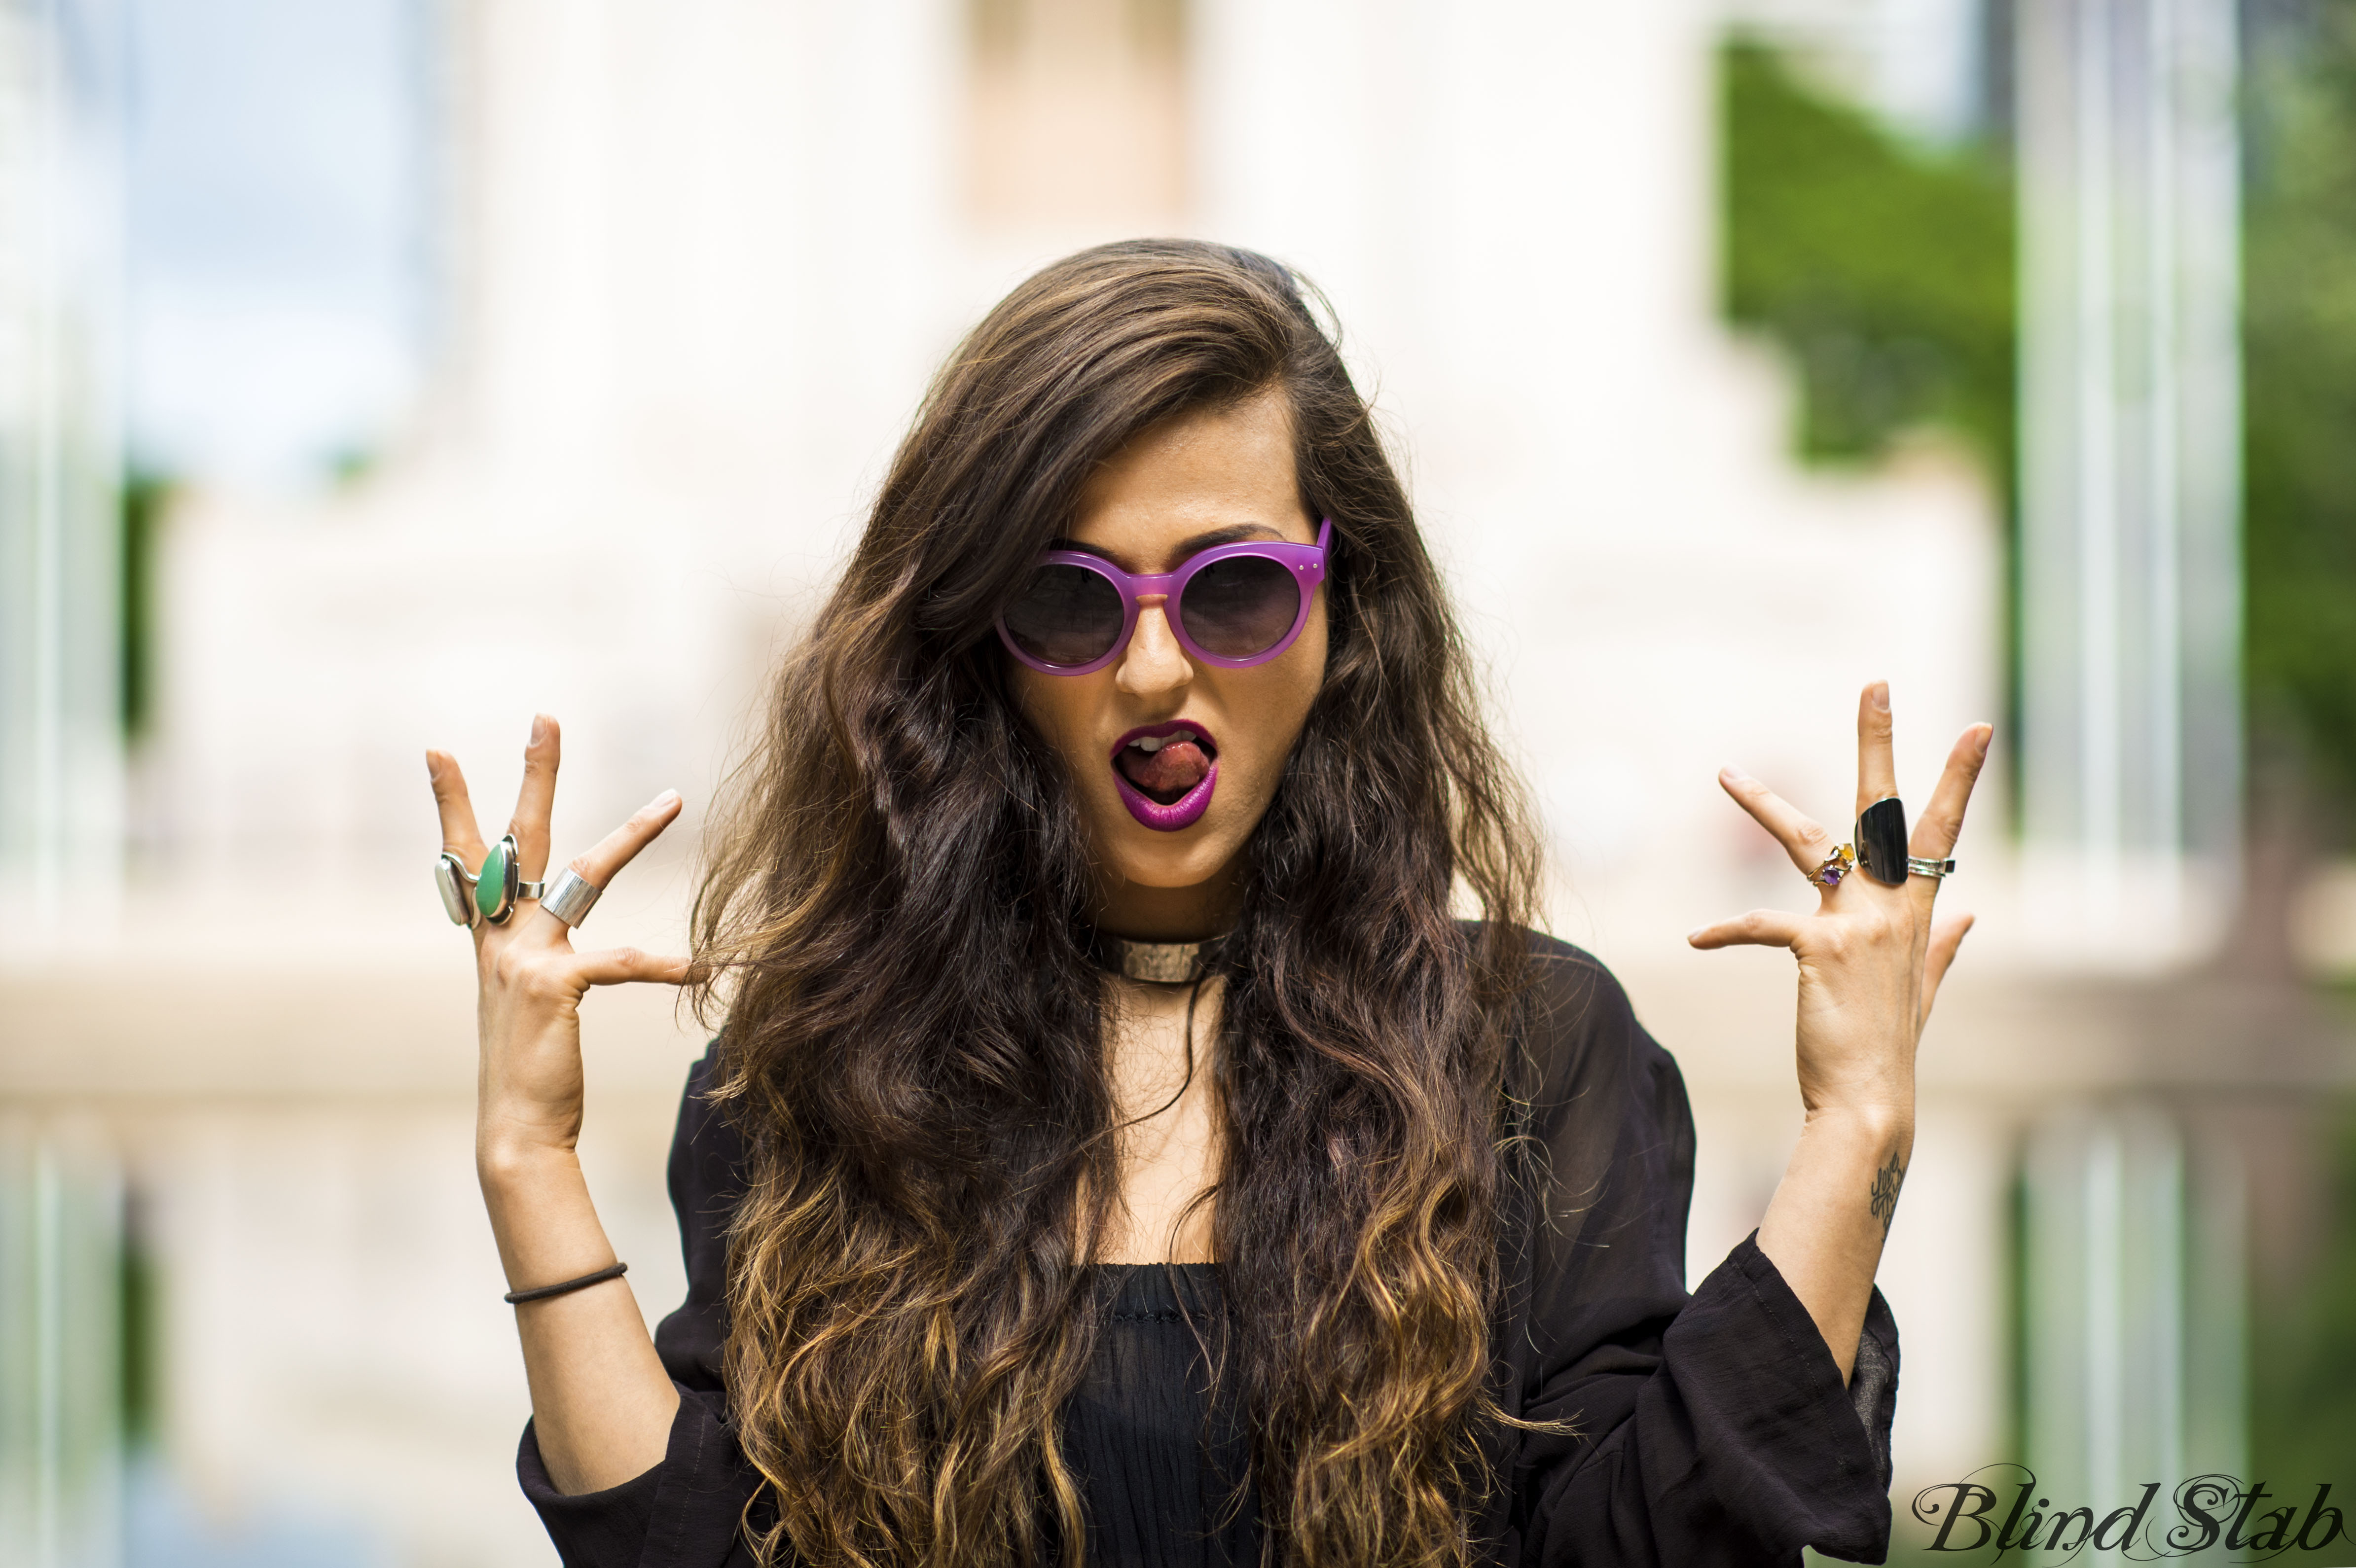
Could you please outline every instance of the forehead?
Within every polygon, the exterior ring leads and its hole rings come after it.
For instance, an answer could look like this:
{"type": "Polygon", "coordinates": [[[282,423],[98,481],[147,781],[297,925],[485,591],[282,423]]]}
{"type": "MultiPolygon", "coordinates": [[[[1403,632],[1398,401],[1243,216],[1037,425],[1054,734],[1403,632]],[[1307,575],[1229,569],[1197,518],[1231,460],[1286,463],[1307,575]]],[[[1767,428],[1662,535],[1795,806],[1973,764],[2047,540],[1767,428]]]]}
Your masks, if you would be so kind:
{"type": "Polygon", "coordinates": [[[1185,414],[1145,431],[1098,468],[1084,489],[1066,541],[1100,552],[1131,571],[1166,570],[1191,540],[1210,532],[1312,542],[1315,534],[1299,498],[1288,406],[1280,391],[1271,389],[1228,407],[1185,414]]]}

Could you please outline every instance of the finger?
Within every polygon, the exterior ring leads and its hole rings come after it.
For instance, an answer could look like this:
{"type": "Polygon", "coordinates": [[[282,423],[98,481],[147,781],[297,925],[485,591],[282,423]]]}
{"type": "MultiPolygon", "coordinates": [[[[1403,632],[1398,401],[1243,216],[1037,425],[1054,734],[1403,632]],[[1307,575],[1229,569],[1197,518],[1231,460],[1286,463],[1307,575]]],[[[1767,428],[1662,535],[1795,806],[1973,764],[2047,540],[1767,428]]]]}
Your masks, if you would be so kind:
{"type": "Polygon", "coordinates": [[[591,849],[572,862],[573,869],[600,890],[609,885],[612,878],[675,819],[683,806],[678,792],[667,789],[640,809],[591,849]]]}
{"type": "Polygon", "coordinates": [[[550,849],[550,822],[561,752],[561,731],[552,716],[536,714],[525,754],[525,767],[515,812],[508,829],[517,838],[520,877],[525,880],[541,880],[547,865],[550,849]]]}
{"type": "Polygon", "coordinates": [[[1824,827],[1797,811],[1756,779],[1730,766],[1720,771],[1719,781],[1726,792],[1785,848],[1795,866],[1804,873],[1814,873],[1837,842],[1824,827]]]}
{"type": "Polygon", "coordinates": [[[1762,909],[1690,932],[1687,941],[1697,949],[1710,950],[1737,945],[1793,946],[1801,933],[1803,917],[1786,912],[1762,909]]]}
{"type": "Polygon", "coordinates": [[[639,982],[683,985],[690,976],[691,960],[683,956],[649,955],[633,947],[618,947],[580,955],[574,965],[574,975],[588,985],[609,985],[639,982]]]}
{"type": "Polygon", "coordinates": [[[1927,947],[1922,987],[1922,1018],[1927,1023],[1939,987],[1953,962],[1965,937],[1975,923],[1976,917],[1968,913],[1960,913],[1934,923],[1927,947]]]}
{"type": "Polygon", "coordinates": [[[1892,752],[1892,721],[1887,681],[1875,681],[1861,691],[1858,716],[1858,773],[1856,815],[1861,816],[1871,804],[1898,793],[1892,752]]]}
{"type": "Polygon", "coordinates": [[[444,848],[460,858],[471,873],[487,852],[479,833],[463,773],[454,757],[445,752],[431,750],[426,752],[429,779],[437,806],[444,848]]]}
{"type": "Polygon", "coordinates": [[[1993,733],[1991,725],[1981,723],[1968,727],[1954,746],[1929,803],[1916,821],[1911,836],[1910,852],[1917,858],[1938,859],[1949,857],[1957,840],[1971,794],[1987,759],[1993,733]]]}

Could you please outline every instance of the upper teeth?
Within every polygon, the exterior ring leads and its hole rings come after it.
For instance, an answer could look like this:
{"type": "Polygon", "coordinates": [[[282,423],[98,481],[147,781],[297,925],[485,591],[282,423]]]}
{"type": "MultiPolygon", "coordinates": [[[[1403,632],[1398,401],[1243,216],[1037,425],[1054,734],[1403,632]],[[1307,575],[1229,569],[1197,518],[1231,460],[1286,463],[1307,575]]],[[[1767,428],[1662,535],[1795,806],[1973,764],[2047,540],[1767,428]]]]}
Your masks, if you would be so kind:
{"type": "Polygon", "coordinates": [[[1191,731],[1182,731],[1164,736],[1151,736],[1141,737],[1131,741],[1131,745],[1150,754],[1157,752],[1165,745],[1174,741],[1190,741],[1199,739],[1191,731]]]}

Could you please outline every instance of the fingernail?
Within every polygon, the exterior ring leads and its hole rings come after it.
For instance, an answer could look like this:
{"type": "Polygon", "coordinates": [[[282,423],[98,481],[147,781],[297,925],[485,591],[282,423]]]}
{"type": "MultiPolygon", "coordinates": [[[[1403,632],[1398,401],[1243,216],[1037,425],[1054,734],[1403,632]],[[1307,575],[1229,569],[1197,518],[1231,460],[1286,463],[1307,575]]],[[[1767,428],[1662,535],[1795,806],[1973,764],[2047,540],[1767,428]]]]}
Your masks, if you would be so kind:
{"type": "Polygon", "coordinates": [[[659,794],[648,805],[648,809],[651,810],[662,808],[680,799],[679,793],[676,789],[666,789],[659,794]]]}
{"type": "Polygon", "coordinates": [[[1886,681],[1875,682],[1870,688],[1870,701],[1877,711],[1887,712],[1890,709],[1889,685],[1886,681]]]}
{"type": "Polygon", "coordinates": [[[1738,784],[1753,782],[1749,774],[1738,767],[1730,764],[1721,768],[1719,777],[1726,782],[1738,784]]]}
{"type": "Polygon", "coordinates": [[[545,714],[534,715],[530,736],[530,743],[536,745],[541,742],[545,738],[549,720],[545,714]]]}

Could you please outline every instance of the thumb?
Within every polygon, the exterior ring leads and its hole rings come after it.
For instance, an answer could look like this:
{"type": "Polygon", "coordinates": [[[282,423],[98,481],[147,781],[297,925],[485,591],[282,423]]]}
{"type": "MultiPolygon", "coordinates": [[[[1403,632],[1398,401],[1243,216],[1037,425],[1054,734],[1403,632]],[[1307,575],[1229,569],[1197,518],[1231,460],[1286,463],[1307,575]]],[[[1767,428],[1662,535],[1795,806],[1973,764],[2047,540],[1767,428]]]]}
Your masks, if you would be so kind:
{"type": "Polygon", "coordinates": [[[1687,941],[1695,948],[1708,950],[1737,945],[1793,946],[1799,937],[1803,917],[1783,911],[1762,909],[1690,932],[1687,941]]]}
{"type": "Polygon", "coordinates": [[[639,982],[683,985],[689,977],[691,961],[684,956],[650,955],[634,947],[616,947],[580,955],[573,972],[584,984],[599,986],[639,982]]]}

